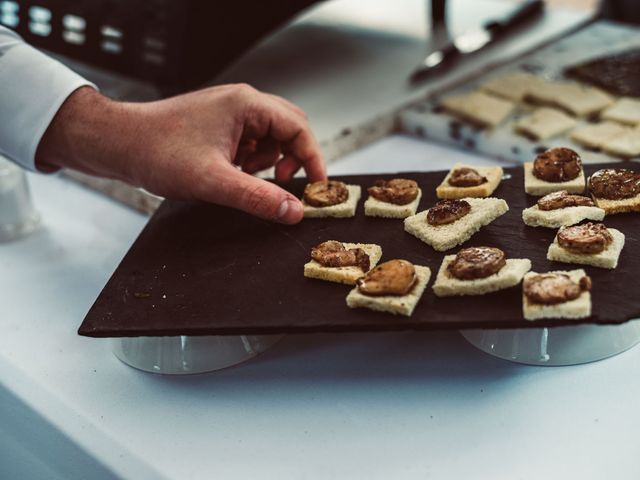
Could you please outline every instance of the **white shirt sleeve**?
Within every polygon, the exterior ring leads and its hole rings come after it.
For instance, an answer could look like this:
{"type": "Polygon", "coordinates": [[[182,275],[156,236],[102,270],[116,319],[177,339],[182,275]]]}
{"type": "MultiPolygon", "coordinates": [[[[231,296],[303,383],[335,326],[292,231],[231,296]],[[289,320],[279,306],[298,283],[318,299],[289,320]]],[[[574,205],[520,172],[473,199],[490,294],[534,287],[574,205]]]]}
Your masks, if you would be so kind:
{"type": "Polygon", "coordinates": [[[19,36],[10,30],[0,26],[0,153],[27,169],[35,170],[35,153],[41,138],[57,112],[69,95],[82,86],[95,86],[57,61],[45,55],[23,42],[19,36]]]}

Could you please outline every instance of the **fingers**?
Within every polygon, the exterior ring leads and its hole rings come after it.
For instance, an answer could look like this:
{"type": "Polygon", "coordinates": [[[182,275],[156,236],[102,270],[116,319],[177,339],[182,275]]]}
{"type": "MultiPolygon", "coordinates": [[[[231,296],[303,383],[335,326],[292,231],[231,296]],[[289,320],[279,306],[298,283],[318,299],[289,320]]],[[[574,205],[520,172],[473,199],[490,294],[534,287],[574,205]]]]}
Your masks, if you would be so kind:
{"type": "Polygon", "coordinates": [[[264,219],[287,224],[299,223],[303,216],[303,209],[300,200],[288,192],[274,184],[240,171],[227,163],[220,171],[215,184],[203,192],[203,200],[236,208],[264,219]]]}
{"type": "Polygon", "coordinates": [[[286,155],[276,164],[275,177],[278,182],[287,182],[291,180],[301,167],[295,158],[289,155],[286,155]]]}
{"type": "Polygon", "coordinates": [[[310,181],[315,181],[326,180],[327,177],[325,165],[321,155],[319,145],[308,127],[306,129],[300,130],[296,136],[288,142],[287,147],[283,148],[284,151],[292,155],[304,169],[310,181]]]}
{"type": "Polygon", "coordinates": [[[236,156],[233,163],[237,165],[242,166],[249,157],[255,153],[257,146],[257,141],[254,139],[249,139],[240,143],[236,151],[236,156]]]}
{"type": "Polygon", "coordinates": [[[268,152],[264,153],[258,153],[254,154],[248,159],[245,162],[242,166],[242,171],[251,174],[257,173],[257,172],[268,169],[276,164],[280,158],[280,153],[268,152]]]}
{"type": "Polygon", "coordinates": [[[260,137],[268,136],[281,143],[283,153],[291,155],[294,160],[305,169],[308,177],[311,181],[326,180],[326,171],[319,146],[306,120],[297,112],[281,101],[276,100],[268,95],[262,94],[247,113],[245,135],[260,137]]]}
{"type": "Polygon", "coordinates": [[[307,116],[304,110],[292,102],[282,97],[276,95],[270,94],[265,94],[275,101],[280,103],[293,111],[298,114],[306,120],[307,116]]]}
{"type": "Polygon", "coordinates": [[[251,174],[255,173],[273,166],[281,157],[281,152],[279,143],[271,139],[264,139],[256,143],[255,150],[245,157],[242,164],[242,170],[251,174]]]}

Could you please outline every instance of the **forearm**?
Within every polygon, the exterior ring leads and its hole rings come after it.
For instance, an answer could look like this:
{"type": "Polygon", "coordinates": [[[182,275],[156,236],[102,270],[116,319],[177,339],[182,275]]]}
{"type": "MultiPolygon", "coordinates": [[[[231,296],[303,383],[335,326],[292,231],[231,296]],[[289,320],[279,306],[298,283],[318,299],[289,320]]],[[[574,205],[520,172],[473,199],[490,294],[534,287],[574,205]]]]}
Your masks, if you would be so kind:
{"type": "Polygon", "coordinates": [[[112,101],[91,88],[85,87],[77,90],[69,96],[58,111],[42,137],[36,152],[36,167],[44,171],[60,168],[69,168],[93,175],[134,182],[131,173],[131,156],[135,155],[136,143],[132,140],[138,136],[141,123],[137,117],[139,115],[134,105],[112,101]]]}

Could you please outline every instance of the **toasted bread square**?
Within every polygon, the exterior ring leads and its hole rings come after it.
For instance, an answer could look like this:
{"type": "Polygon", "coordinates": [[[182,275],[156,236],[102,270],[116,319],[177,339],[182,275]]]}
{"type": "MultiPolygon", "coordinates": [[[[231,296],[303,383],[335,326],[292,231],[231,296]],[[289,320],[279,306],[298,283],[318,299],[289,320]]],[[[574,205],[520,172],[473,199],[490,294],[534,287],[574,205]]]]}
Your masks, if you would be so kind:
{"type": "Polygon", "coordinates": [[[548,107],[540,107],[533,111],[533,113],[517,121],[514,126],[515,131],[535,140],[542,140],[565,133],[576,125],[576,121],[571,117],[561,111],[548,107]]]}
{"type": "Polygon", "coordinates": [[[541,105],[556,106],[578,117],[585,117],[599,112],[612,104],[613,100],[611,96],[596,88],[573,83],[559,82],[547,82],[532,85],[525,93],[525,99],[541,105]]]}
{"type": "Polygon", "coordinates": [[[508,206],[505,200],[491,197],[492,198],[465,198],[472,208],[468,214],[452,223],[443,225],[432,225],[427,222],[428,210],[423,211],[404,220],[404,230],[431,246],[437,251],[445,251],[465,242],[482,227],[487,225],[508,211],[508,206]]]}
{"type": "Polygon", "coordinates": [[[601,148],[605,153],[626,159],[628,159],[640,156],[640,127],[628,128],[623,132],[611,138],[604,142],[601,148]]]}
{"type": "Polygon", "coordinates": [[[581,264],[608,269],[613,269],[617,267],[619,257],[625,242],[625,235],[617,229],[607,228],[613,238],[613,242],[602,252],[595,254],[588,254],[574,253],[564,248],[558,244],[557,235],[553,242],[548,248],[547,257],[548,260],[568,263],[581,264]]]}
{"type": "Polygon", "coordinates": [[[422,190],[418,188],[418,196],[411,202],[404,205],[399,205],[378,200],[370,195],[364,203],[365,215],[367,216],[387,218],[398,218],[402,219],[415,214],[422,196],[422,190]]]}
{"type": "Polygon", "coordinates": [[[573,83],[571,84],[563,84],[554,99],[554,103],[569,112],[578,117],[586,117],[597,113],[613,104],[613,98],[603,91],[593,87],[573,83]]]}
{"type": "Polygon", "coordinates": [[[586,219],[596,221],[600,221],[604,219],[605,215],[605,211],[599,207],[593,206],[576,206],[568,207],[552,210],[541,210],[537,205],[533,206],[523,210],[522,215],[523,220],[526,225],[534,227],[559,228],[563,226],[568,226],[576,224],[586,219]]]}
{"type": "Polygon", "coordinates": [[[530,195],[537,196],[543,196],[561,190],[566,190],[570,193],[579,194],[583,194],[585,187],[585,177],[583,168],[578,177],[572,180],[564,182],[549,182],[539,179],[533,175],[533,162],[524,162],[524,174],[525,192],[530,195]]]}
{"type": "Polygon", "coordinates": [[[431,274],[429,267],[415,265],[417,280],[411,292],[403,296],[368,296],[361,293],[355,288],[349,292],[346,298],[347,305],[351,308],[367,308],[372,310],[408,316],[411,316],[423,293],[429,281],[431,274]]]}
{"type": "MultiPolygon", "coordinates": [[[[365,274],[362,269],[356,266],[336,267],[327,267],[322,265],[313,259],[304,265],[304,277],[351,285],[355,284],[356,280],[365,274]]],[[[379,245],[373,244],[348,243],[342,242],[346,249],[359,248],[363,249],[369,256],[370,260],[370,269],[374,268],[379,261],[382,255],[382,249],[379,245]]]]}
{"type": "Polygon", "coordinates": [[[349,192],[349,196],[345,202],[335,205],[324,207],[314,207],[308,204],[302,199],[305,218],[325,218],[329,217],[340,218],[345,218],[354,217],[356,212],[358,202],[361,196],[361,187],[357,185],[345,185],[349,192]]]}
{"type": "Polygon", "coordinates": [[[640,99],[624,97],[619,99],[611,106],[602,112],[601,117],[602,119],[609,120],[632,126],[640,125],[640,99]]]}
{"type": "Polygon", "coordinates": [[[523,72],[515,72],[493,78],[481,85],[481,89],[493,95],[507,99],[516,102],[521,102],[524,98],[527,91],[533,88],[540,83],[544,83],[543,79],[535,75],[523,72]]]}
{"type": "Polygon", "coordinates": [[[597,206],[605,211],[607,215],[632,212],[640,212],[640,194],[636,195],[636,196],[629,198],[617,200],[604,199],[593,196],[592,197],[597,206]]]}
{"type": "Polygon", "coordinates": [[[531,84],[525,89],[524,98],[525,100],[538,105],[554,105],[554,100],[557,94],[559,82],[543,81],[531,84]]]}
{"type": "Polygon", "coordinates": [[[441,103],[442,107],[451,114],[462,119],[483,127],[492,128],[503,122],[509,114],[511,114],[515,107],[515,103],[495,97],[480,91],[474,91],[465,94],[450,96],[443,99],[441,103]]]}
{"type": "Polygon", "coordinates": [[[432,288],[436,296],[442,297],[447,296],[476,295],[481,295],[512,287],[521,282],[523,277],[531,268],[531,261],[528,259],[507,259],[506,264],[501,270],[494,274],[484,278],[469,280],[462,280],[455,277],[448,271],[448,267],[455,259],[457,255],[447,255],[444,258],[432,288]]]}
{"type": "MultiPolygon", "coordinates": [[[[531,302],[523,292],[523,314],[525,319],[529,320],[533,320],[549,318],[572,318],[576,319],[589,317],[591,314],[591,296],[589,291],[583,291],[577,299],[554,305],[539,304],[531,302]]],[[[568,271],[556,271],[548,273],[560,273],[567,274],[574,282],[579,282],[586,274],[583,269],[568,271]]],[[[536,272],[529,272],[524,277],[524,281],[530,276],[536,275],[536,272]]]]}
{"type": "Polygon", "coordinates": [[[496,189],[499,185],[502,179],[503,171],[502,167],[496,166],[476,166],[458,163],[448,172],[440,185],[436,189],[437,197],[443,199],[458,199],[470,197],[489,197],[496,189]],[[463,187],[457,187],[449,184],[449,180],[453,172],[461,168],[471,168],[477,171],[481,175],[487,178],[487,182],[477,186],[463,187]]]}
{"type": "Polygon", "coordinates": [[[577,143],[589,148],[601,148],[605,143],[618,135],[624,133],[626,127],[614,122],[603,122],[596,124],[586,126],[575,130],[571,133],[570,138],[577,143]]]}

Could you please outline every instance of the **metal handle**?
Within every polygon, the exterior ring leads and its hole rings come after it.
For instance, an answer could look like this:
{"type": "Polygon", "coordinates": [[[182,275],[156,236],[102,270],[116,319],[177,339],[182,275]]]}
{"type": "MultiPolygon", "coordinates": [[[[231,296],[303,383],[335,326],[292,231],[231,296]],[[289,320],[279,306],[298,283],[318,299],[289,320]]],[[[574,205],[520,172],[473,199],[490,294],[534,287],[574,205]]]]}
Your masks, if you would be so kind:
{"type": "Polygon", "coordinates": [[[545,4],[543,0],[527,0],[512,14],[502,19],[492,21],[485,25],[486,29],[491,31],[494,36],[502,35],[515,28],[533,19],[543,13],[545,4]]]}

